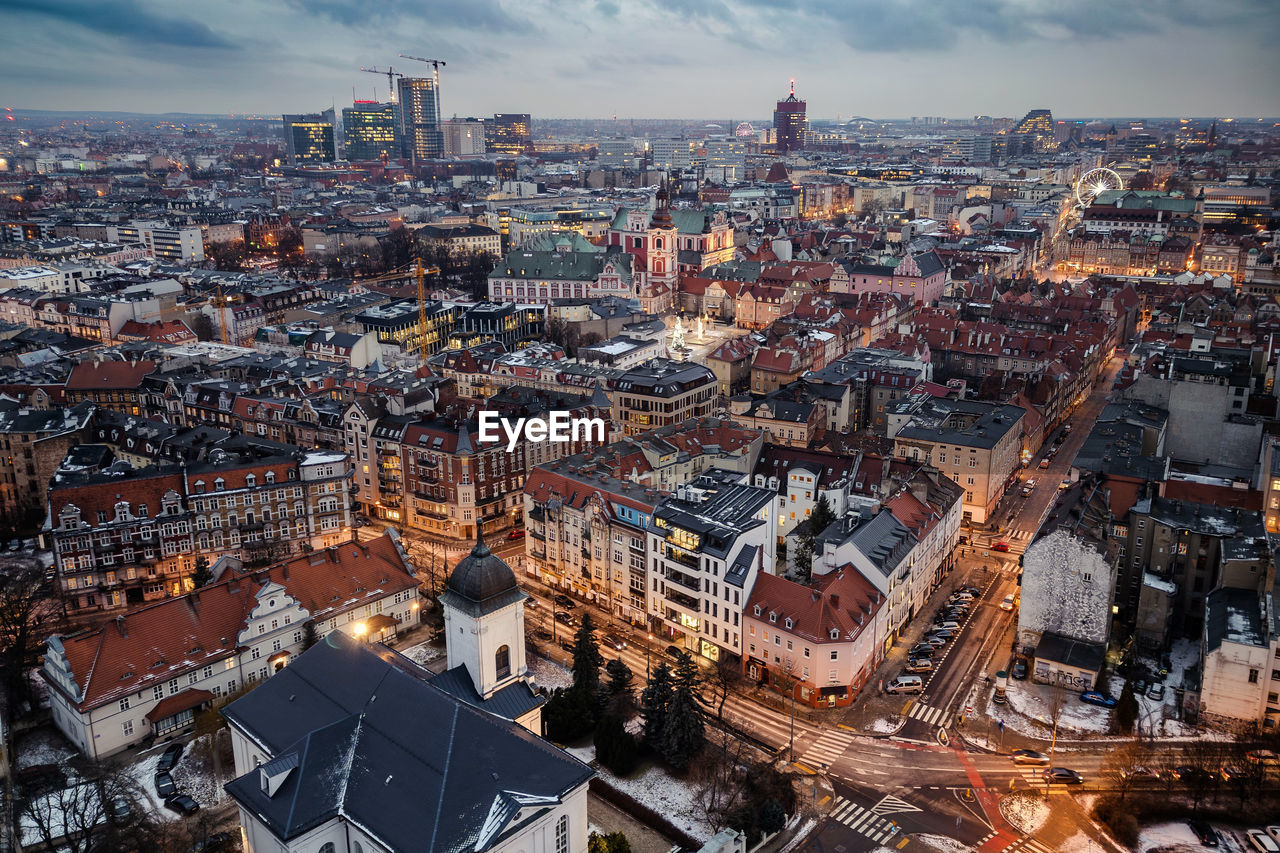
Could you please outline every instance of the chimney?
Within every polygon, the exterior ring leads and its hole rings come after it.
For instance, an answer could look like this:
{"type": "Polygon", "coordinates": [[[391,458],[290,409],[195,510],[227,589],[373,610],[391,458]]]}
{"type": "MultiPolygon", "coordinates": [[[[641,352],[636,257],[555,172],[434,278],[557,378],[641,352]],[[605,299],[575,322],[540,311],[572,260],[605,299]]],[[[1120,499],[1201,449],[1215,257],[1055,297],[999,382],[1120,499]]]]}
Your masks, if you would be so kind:
{"type": "Polygon", "coordinates": [[[329,557],[332,561],[336,563],[340,561],[337,546],[329,546],[327,550],[329,557]]]}
{"type": "Polygon", "coordinates": [[[839,595],[833,592],[830,596],[830,602],[832,607],[838,609],[839,607],[839,595]]]}
{"type": "Polygon", "coordinates": [[[126,620],[124,615],[119,615],[115,617],[115,622],[120,634],[124,638],[128,638],[128,635],[126,625],[126,620]]]}

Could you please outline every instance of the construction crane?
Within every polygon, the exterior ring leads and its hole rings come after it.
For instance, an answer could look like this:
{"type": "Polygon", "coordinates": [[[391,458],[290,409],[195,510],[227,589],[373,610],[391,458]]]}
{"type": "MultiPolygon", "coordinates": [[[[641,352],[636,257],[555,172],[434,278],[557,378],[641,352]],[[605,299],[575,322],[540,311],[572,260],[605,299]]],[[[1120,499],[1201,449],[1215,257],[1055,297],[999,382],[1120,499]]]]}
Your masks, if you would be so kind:
{"type": "Polygon", "coordinates": [[[388,67],[385,71],[375,67],[361,67],[361,72],[372,73],[387,76],[390,95],[390,102],[393,104],[397,103],[397,96],[394,78],[406,76],[403,73],[395,71],[393,67],[388,67]]]}
{"type": "Polygon", "coordinates": [[[216,288],[216,297],[212,300],[214,305],[218,308],[217,316],[221,342],[224,344],[230,344],[230,339],[228,326],[231,321],[228,317],[227,312],[228,300],[223,293],[222,283],[219,281],[216,288]]]}
{"type": "Polygon", "coordinates": [[[437,91],[439,87],[439,68],[447,64],[444,60],[431,59],[403,54],[399,54],[399,58],[409,59],[421,62],[427,63],[433,66],[433,74],[437,91]]]}
{"type": "Polygon", "coordinates": [[[425,267],[420,259],[416,262],[415,277],[417,285],[417,292],[422,359],[425,364],[430,354],[427,336],[427,323],[425,278],[427,274],[438,275],[442,270],[438,267],[425,267]]]}

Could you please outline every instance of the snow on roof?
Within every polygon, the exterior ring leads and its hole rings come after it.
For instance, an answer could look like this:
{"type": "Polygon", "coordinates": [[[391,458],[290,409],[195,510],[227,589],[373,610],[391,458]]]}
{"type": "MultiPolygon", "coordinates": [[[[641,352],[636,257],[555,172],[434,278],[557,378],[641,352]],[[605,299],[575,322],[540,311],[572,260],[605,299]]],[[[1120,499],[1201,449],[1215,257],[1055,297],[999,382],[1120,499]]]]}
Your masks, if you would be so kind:
{"type": "Polygon", "coordinates": [[[1149,572],[1144,572],[1143,577],[1143,585],[1147,586],[1170,595],[1176,594],[1176,584],[1171,581],[1163,579],[1149,572]]]}

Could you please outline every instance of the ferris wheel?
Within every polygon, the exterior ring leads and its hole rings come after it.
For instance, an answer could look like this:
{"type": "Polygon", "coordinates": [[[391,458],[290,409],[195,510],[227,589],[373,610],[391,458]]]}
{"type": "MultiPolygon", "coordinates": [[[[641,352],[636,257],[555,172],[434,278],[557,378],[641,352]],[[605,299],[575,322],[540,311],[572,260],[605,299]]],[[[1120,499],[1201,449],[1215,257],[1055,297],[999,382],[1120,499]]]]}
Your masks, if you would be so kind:
{"type": "Polygon", "coordinates": [[[1075,195],[1079,207],[1086,208],[1094,201],[1097,196],[1104,192],[1123,189],[1123,181],[1118,173],[1108,167],[1099,167],[1087,171],[1078,178],[1075,185],[1075,195]]]}

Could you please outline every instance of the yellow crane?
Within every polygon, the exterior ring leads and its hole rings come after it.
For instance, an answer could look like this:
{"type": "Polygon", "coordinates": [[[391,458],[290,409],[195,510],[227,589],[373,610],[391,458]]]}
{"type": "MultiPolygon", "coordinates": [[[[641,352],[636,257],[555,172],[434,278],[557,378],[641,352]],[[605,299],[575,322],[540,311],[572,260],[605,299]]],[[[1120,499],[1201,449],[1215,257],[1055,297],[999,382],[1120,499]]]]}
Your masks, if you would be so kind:
{"type": "Polygon", "coordinates": [[[420,330],[421,352],[423,360],[425,364],[429,356],[429,348],[427,334],[426,291],[425,282],[427,274],[438,275],[442,270],[438,267],[425,267],[420,258],[416,263],[414,276],[416,280],[420,330]]]}
{"type": "Polygon", "coordinates": [[[212,302],[218,309],[218,323],[220,334],[221,342],[225,344],[229,344],[229,320],[227,316],[226,308],[228,304],[228,300],[223,294],[222,284],[219,280],[216,290],[216,296],[212,302]]]}

